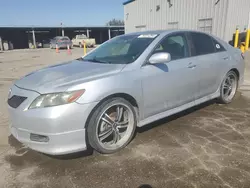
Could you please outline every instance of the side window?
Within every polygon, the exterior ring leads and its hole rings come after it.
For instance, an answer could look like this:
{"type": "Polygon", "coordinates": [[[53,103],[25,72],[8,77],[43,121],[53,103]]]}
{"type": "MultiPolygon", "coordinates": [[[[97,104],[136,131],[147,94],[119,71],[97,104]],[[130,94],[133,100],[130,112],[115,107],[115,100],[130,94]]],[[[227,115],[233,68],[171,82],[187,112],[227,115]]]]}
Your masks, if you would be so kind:
{"type": "Polygon", "coordinates": [[[214,44],[211,37],[205,34],[201,33],[191,33],[191,36],[193,44],[194,50],[192,54],[192,56],[199,55],[203,55],[213,53],[215,52],[215,49],[214,44]]]}
{"type": "Polygon", "coordinates": [[[216,52],[220,52],[225,51],[225,49],[217,40],[213,39],[212,38],[216,52]]]}
{"type": "Polygon", "coordinates": [[[184,34],[176,34],[167,37],[160,42],[156,48],[153,53],[164,52],[166,52],[170,54],[171,55],[171,59],[174,60],[183,58],[188,57],[188,48],[186,38],[184,34]]]}

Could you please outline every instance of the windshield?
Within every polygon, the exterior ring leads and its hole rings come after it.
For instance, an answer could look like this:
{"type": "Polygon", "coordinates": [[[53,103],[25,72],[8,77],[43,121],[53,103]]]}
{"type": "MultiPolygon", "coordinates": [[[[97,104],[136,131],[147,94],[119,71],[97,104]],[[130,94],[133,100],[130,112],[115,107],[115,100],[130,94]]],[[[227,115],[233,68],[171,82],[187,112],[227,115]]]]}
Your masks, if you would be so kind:
{"type": "Polygon", "coordinates": [[[117,37],[107,42],[101,46],[91,53],[86,56],[81,60],[86,61],[90,61],[99,63],[120,64],[127,64],[132,62],[136,60],[143,52],[149,45],[158,35],[154,34],[140,35],[136,34],[138,35],[125,35],[117,37]]]}

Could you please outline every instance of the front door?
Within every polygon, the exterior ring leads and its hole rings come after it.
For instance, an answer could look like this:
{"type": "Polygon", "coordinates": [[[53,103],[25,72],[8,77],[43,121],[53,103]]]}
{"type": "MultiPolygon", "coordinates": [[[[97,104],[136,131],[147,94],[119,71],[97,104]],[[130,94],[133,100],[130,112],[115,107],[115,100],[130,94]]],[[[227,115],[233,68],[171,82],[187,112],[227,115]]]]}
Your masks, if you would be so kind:
{"type": "Polygon", "coordinates": [[[142,77],[143,96],[144,102],[144,118],[148,117],[185,104],[190,102],[194,102],[197,90],[198,90],[198,81],[197,77],[198,73],[196,69],[196,65],[194,64],[193,59],[189,57],[189,53],[188,46],[185,34],[183,32],[171,35],[162,40],[153,53],[162,52],[166,52],[170,53],[171,57],[171,61],[166,63],[158,64],[148,64],[142,67],[141,71],[142,77]]]}

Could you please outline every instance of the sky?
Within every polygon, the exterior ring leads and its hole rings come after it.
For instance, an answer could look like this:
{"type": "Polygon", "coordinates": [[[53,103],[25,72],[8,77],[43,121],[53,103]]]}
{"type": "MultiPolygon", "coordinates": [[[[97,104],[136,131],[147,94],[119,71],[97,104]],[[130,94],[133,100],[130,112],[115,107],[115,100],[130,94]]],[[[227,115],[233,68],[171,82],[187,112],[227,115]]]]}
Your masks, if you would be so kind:
{"type": "Polygon", "coordinates": [[[127,0],[0,0],[1,13],[0,20],[0,26],[31,26],[29,25],[38,26],[57,26],[61,23],[66,26],[85,26],[90,25],[95,26],[100,25],[104,25],[110,20],[114,18],[119,19],[123,19],[123,12],[124,12],[122,3],[127,0]]]}

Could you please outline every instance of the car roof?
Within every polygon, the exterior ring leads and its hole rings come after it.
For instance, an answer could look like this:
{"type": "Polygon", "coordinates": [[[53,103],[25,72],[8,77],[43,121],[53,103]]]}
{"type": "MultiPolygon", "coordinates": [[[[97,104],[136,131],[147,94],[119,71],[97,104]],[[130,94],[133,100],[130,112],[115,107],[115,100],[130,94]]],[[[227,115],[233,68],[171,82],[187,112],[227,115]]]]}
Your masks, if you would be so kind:
{"type": "Polygon", "coordinates": [[[149,34],[157,34],[170,33],[176,30],[148,30],[150,31],[146,31],[134,32],[126,34],[127,35],[137,35],[146,34],[144,35],[149,34]]]}
{"type": "Polygon", "coordinates": [[[68,36],[57,36],[54,38],[68,38],[68,36]]]}
{"type": "Polygon", "coordinates": [[[154,30],[144,31],[129,33],[125,35],[135,35],[146,34],[144,35],[149,34],[159,34],[157,35],[163,34],[163,35],[172,33],[177,32],[190,32],[203,33],[209,35],[211,34],[203,32],[197,30],[193,30],[181,29],[170,29],[168,30],[154,30]]]}

